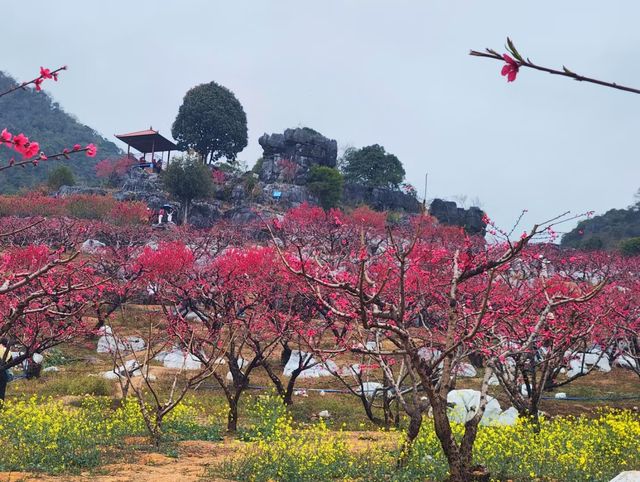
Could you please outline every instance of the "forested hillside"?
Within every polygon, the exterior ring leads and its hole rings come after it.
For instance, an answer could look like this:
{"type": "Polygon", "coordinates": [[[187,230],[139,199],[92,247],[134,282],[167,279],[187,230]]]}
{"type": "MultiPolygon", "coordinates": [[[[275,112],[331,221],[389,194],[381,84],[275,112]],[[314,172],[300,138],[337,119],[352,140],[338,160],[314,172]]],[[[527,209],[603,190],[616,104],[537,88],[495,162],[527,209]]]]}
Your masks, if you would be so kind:
{"type": "Polygon", "coordinates": [[[599,249],[617,249],[623,240],[640,236],[640,205],[638,204],[626,209],[612,209],[601,215],[580,222],[576,228],[563,236],[562,241],[563,246],[571,247],[590,250],[599,249]]]}
{"type": "MultiPolygon", "coordinates": [[[[11,169],[0,173],[0,192],[5,193],[15,192],[24,187],[30,187],[46,181],[48,173],[63,162],[70,163],[76,179],[90,184],[96,181],[94,165],[102,159],[119,155],[120,151],[116,145],[102,137],[90,127],[83,124],[62,109],[47,93],[26,89],[0,98],[0,127],[16,134],[21,132],[31,139],[39,142],[45,154],[57,153],[76,144],[86,145],[93,142],[98,148],[98,155],[94,158],[83,156],[77,156],[67,161],[42,162],[37,168],[11,169]]],[[[16,85],[16,80],[0,71],[0,93],[16,85]]],[[[11,153],[6,149],[0,158],[2,162],[8,161],[11,153]]]]}

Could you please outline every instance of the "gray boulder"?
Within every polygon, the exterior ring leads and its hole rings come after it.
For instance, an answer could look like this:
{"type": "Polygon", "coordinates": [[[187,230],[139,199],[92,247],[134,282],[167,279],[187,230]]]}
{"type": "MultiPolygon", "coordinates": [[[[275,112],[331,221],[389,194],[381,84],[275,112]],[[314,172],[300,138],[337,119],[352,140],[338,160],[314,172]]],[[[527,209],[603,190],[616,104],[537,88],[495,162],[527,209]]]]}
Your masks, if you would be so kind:
{"type": "Polygon", "coordinates": [[[55,195],[57,197],[64,197],[76,195],[89,195],[104,196],[107,194],[106,190],[99,188],[94,187],[78,186],[65,186],[60,186],[60,188],[55,195]]]}
{"type": "Polygon", "coordinates": [[[364,203],[377,210],[384,210],[403,211],[409,213],[418,213],[420,210],[420,203],[416,198],[402,191],[380,188],[370,188],[357,184],[350,184],[345,184],[343,196],[343,201],[349,205],[356,206],[364,203]]]}
{"type": "Polygon", "coordinates": [[[211,202],[194,202],[191,206],[188,218],[188,224],[201,229],[206,229],[212,227],[217,221],[221,219],[222,214],[221,213],[219,204],[211,202]]]}
{"type": "Polygon", "coordinates": [[[452,201],[445,201],[441,199],[434,199],[429,208],[429,213],[437,219],[440,223],[449,225],[462,227],[470,234],[478,234],[484,236],[486,232],[486,225],[483,220],[484,213],[479,207],[473,207],[466,209],[458,207],[456,203],[452,201]]]}
{"type": "Polygon", "coordinates": [[[259,138],[259,143],[263,149],[263,155],[262,168],[259,174],[261,180],[266,183],[283,182],[298,184],[305,184],[309,170],[314,165],[335,167],[337,159],[337,141],[329,139],[311,128],[304,128],[288,129],[282,134],[265,134],[259,138]],[[292,164],[286,166],[288,160],[292,164]]]}

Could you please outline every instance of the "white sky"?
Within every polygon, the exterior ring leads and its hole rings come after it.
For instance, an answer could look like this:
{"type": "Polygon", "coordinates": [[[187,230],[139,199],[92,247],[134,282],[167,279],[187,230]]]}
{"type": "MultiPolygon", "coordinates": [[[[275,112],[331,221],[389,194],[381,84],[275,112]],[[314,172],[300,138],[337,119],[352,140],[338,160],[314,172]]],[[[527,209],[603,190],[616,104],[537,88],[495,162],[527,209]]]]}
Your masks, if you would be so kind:
{"type": "Polygon", "coordinates": [[[112,134],[144,129],[151,125],[167,136],[185,92],[194,85],[213,80],[231,89],[243,104],[249,122],[249,145],[238,157],[252,165],[262,152],[256,140],[265,132],[282,132],[286,127],[309,126],[338,141],[340,147],[379,143],[404,162],[408,179],[421,193],[425,171],[429,172],[429,197],[450,197],[461,194],[480,199],[485,210],[504,227],[509,227],[523,208],[528,209],[527,224],[546,219],[566,210],[600,212],[629,205],[640,184],[640,166],[637,157],[638,96],[525,70],[512,85],[499,76],[501,63],[467,56],[469,49],[502,48],[506,35],[512,36],[521,52],[539,63],[559,67],[564,63],[574,71],[640,87],[638,58],[640,5],[637,1],[547,0],[533,2],[440,0],[388,1],[368,0],[138,1],[36,0],[7,4],[2,12],[3,52],[0,68],[21,80],[33,78],[40,66],[70,65],[57,84],[45,83],[45,89],[68,111],[112,140],[112,134]]]}

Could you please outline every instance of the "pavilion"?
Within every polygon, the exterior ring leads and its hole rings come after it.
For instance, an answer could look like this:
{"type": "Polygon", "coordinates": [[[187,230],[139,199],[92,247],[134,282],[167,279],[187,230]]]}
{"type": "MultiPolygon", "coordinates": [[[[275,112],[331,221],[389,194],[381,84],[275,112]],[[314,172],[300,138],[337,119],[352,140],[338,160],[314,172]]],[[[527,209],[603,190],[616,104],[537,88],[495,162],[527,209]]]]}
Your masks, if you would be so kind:
{"type": "Polygon", "coordinates": [[[151,153],[151,162],[155,157],[155,153],[160,153],[160,161],[162,166],[166,167],[169,162],[171,151],[178,151],[178,147],[175,143],[161,135],[158,131],[154,130],[151,127],[147,130],[116,135],[114,136],[128,145],[127,153],[127,157],[131,157],[130,149],[133,148],[143,154],[145,161],[147,154],[151,153]],[[167,155],[165,164],[164,156],[165,151],[167,155]]]}

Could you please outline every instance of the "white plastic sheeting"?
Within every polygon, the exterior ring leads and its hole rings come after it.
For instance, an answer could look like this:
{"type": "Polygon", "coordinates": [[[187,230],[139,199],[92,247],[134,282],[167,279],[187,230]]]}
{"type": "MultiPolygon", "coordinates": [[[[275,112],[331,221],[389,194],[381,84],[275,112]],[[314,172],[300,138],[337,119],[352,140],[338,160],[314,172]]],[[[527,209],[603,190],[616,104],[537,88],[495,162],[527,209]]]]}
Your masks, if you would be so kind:
{"type": "MultiPolygon", "coordinates": [[[[202,364],[199,359],[192,354],[179,349],[175,349],[165,354],[162,358],[163,366],[167,368],[191,370],[198,370],[202,368],[202,364]]],[[[160,355],[159,353],[156,358],[160,355]]]]}
{"type": "Polygon", "coordinates": [[[640,471],[626,471],[619,474],[613,479],[609,482],[640,482],[640,471]]]}
{"type": "Polygon", "coordinates": [[[97,345],[97,353],[112,353],[118,351],[138,351],[145,348],[145,342],[141,337],[135,336],[130,336],[122,338],[119,338],[113,335],[112,327],[108,326],[104,326],[100,331],[102,335],[99,339],[97,345]]]}
{"type": "Polygon", "coordinates": [[[600,371],[608,373],[611,369],[607,355],[598,350],[592,350],[588,352],[572,354],[568,353],[567,355],[572,357],[569,361],[569,369],[567,372],[567,377],[572,377],[581,374],[587,373],[591,368],[593,366],[600,371]]]}
{"type": "Polygon", "coordinates": [[[363,393],[368,399],[372,399],[376,396],[379,396],[383,394],[383,384],[376,382],[364,382],[361,387],[356,390],[356,393],[363,393]]]}
{"type": "Polygon", "coordinates": [[[298,378],[316,378],[329,376],[338,371],[338,367],[333,361],[329,360],[325,362],[319,362],[308,353],[303,351],[296,350],[292,350],[291,355],[283,371],[283,375],[290,377],[294,370],[301,366],[307,365],[309,368],[304,369],[300,374],[298,378]]]}
{"type": "Polygon", "coordinates": [[[107,245],[97,240],[93,239],[88,239],[82,243],[80,250],[81,252],[89,254],[94,254],[98,252],[107,245]]]}
{"type": "MultiPolygon", "coordinates": [[[[477,411],[480,400],[480,392],[472,389],[462,389],[460,390],[452,390],[447,397],[447,403],[455,405],[450,410],[449,415],[451,420],[460,423],[464,423],[472,418],[477,411]]],[[[517,410],[513,407],[503,411],[500,406],[499,402],[493,397],[487,396],[487,404],[482,418],[480,423],[483,425],[497,424],[506,425],[513,425],[517,417],[517,410]]]]}

